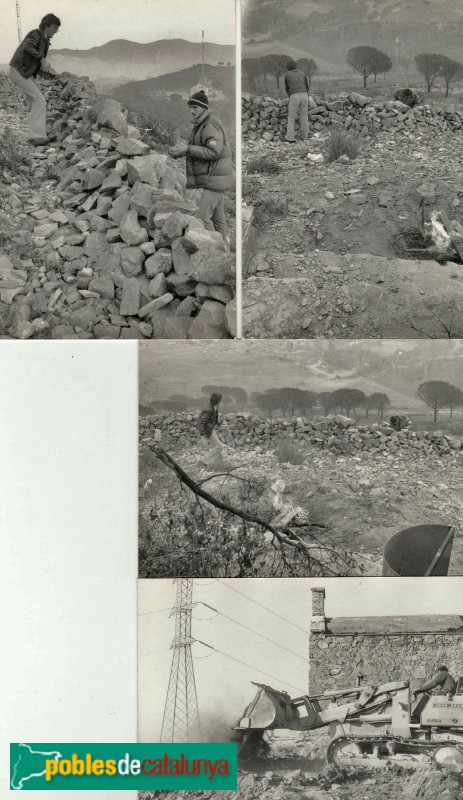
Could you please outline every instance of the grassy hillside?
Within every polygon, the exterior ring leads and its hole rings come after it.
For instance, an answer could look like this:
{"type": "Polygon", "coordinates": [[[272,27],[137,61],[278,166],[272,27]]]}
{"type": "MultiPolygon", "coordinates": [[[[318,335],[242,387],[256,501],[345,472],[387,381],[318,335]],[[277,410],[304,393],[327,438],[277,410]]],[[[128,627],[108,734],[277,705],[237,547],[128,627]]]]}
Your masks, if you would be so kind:
{"type": "Polygon", "coordinates": [[[366,44],[378,47],[397,59],[413,58],[419,52],[440,52],[461,61],[461,40],[463,32],[463,5],[456,0],[409,0],[403,3],[396,0],[327,0],[323,3],[312,0],[247,0],[243,17],[244,46],[243,53],[245,57],[254,57],[253,49],[257,47],[264,48],[266,52],[289,52],[288,47],[292,47],[319,60],[323,70],[323,60],[344,68],[344,57],[348,49],[359,44],[366,44]]]}
{"type": "MultiPolygon", "coordinates": [[[[189,68],[155,78],[125,84],[113,90],[112,95],[131,111],[148,115],[178,129],[180,135],[186,137],[191,129],[190,114],[186,101],[192,87],[203,81],[203,73],[201,64],[197,64],[189,68]]],[[[220,118],[229,132],[234,139],[235,118],[234,113],[235,92],[234,67],[218,66],[217,68],[207,63],[204,67],[204,81],[219,93],[219,98],[211,100],[211,107],[216,115],[220,118]]]]}

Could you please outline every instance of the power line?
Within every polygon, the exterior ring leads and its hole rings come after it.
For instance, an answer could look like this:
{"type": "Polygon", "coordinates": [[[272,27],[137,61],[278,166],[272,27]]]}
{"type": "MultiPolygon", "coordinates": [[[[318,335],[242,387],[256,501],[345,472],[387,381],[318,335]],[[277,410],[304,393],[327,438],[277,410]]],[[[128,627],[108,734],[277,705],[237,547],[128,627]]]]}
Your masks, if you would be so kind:
{"type": "Polygon", "coordinates": [[[238,659],[233,656],[222,651],[196,638],[194,641],[214,651],[223,655],[231,660],[236,662],[264,675],[280,682],[287,686],[292,688],[301,693],[304,694],[304,691],[297,687],[285,681],[283,681],[278,677],[264,671],[238,659]]]}
{"type": "Polygon", "coordinates": [[[277,617],[301,631],[308,636],[308,631],[302,628],[276,612],[254,599],[237,589],[224,582],[222,579],[218,579],[219,582],[231,590],[234,591],[244,597],[251,602],[252,602],[268,611],[270,613],[277,617]]]}
{"type": "MultiPolygon", "coordinates": [[[[307,664],[307,657],[303,657],[288,648],[287,648],[280,643],[273,640],[238,621],[230,617],[221,611],[214,608],[208,604],[201,601],[201,603],[208,608],[213,611],[239,626],[251,632],[255,635],[273,644],[289,653],[303,661],[307,664]]],[[[201,620],[204,621],[209,621],[207,620],[201,620]]]]}
{"type": "Polygon", "coordinates": [[[138,616],[142,616],[146,615],[155,614],[168,611],[172,611],[172,606],[170,606],[170,607],[162,609],[146,612],[142,612],[138,614],[138,616]]]}

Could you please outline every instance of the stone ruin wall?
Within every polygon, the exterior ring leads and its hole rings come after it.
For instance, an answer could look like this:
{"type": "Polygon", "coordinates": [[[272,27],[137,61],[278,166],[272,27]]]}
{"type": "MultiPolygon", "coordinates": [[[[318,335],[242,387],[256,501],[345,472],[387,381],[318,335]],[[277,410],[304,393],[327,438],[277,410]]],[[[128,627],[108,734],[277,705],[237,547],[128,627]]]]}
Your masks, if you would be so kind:
{"type": "MultiPolygon", "coordinates": [[[[336,95],[328,95],[324,98],[315,95],[309,97],[309,132],[314,133],[336,126],[346,131],[364,131],[370,133],[385,131],[391,134],[403,134],[430,131],[436,133],[463,130],[463,113],[450,103],[446,107],[437,108],[428,104],[420,105],[411,108],[400,101],[390,100],[375,100],[357,93],[342,92],[336,95]]],[[[244,94],[242,98],[242,129],[243,137],[251,140],[278,141],[285,137],[288,114],[288,98],[278,99],[267,97],[244,94]]],[[[296,130],[300,127],[297,121],[296,130]]]]}
{"type": "MultiPolygon", "coordinates": [[[[355,420],[339,415],[330,415],[325,418],[319,417],[312,419],[301,417],[267,419],[248,413],[238,414],[226,414],[221,416],[220,437],[227,444],[234,447],[252,448],[257,452],[263,452],[275,448],[281,438],[287,438],[296,444],[309,444],[336,454],[355,455],[362,451],[394,453],[401,451],[422,455],[433,454],[461,456],[463,445],[462,437],[437,431],[429,432],[406,430],[395,432],[387,422],[358,425],[355,420]]],[[[161,432],[163,445],[168,448],[184,447],[199,440],[196,424],[200,411],[196,413],[182,412],[170,414],[166,412],[140,417],[140,434],[142,438],[154,435],[155,429],[161,432]]]]}

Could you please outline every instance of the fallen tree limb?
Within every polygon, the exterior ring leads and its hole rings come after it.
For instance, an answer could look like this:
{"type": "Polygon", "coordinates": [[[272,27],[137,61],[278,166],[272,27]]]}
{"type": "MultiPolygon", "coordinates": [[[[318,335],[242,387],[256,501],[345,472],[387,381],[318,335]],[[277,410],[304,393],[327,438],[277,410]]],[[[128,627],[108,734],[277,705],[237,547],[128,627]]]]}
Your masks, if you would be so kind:
{"type": "MultiPolygon", "coordinates": [[[[281,546],[289,547],[296,551],[311,565],[320,570],[320,574],[335,576],[346,573],[342,572],[340,564],[351,575],[353,566],[357,566],[353,558],[339,550],[322,543],[314,536],[315,544],[309,544],[303,541],[298,533],[289,526],[277,528],[272,523],[253,513],[239,508],[214,496],[208,492],[198,483],[159,445],[147,442],[148,447],[161,462],[176,474],[180,481],[193,492],[197,499],[200,498],[216,508],[241,519],[245,523],[253,523],[271,534],[281,546]],[[336,569],[327,563],[331,559],[338,563],[340,568],[336,569]],[[324,554],[327,559],[321,559],[324,554]]],[[[311,526],[308,522],[305,526],[309,535],[311,526]]],[[[305,525],[298,523],[296,527],[301,528],[305,525]]]]}

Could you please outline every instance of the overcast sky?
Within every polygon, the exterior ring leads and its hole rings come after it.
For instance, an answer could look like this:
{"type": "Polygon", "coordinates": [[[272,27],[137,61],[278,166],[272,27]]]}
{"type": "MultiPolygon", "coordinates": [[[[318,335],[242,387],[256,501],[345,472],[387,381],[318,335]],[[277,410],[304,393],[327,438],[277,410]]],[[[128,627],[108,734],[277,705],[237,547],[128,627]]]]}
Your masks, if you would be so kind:
{"type": "MultiPolygon", "coordinates": [[[[251,681],[261,682],[289,692],[293,697],[308,691],[308,635],[311,613],[311,587],[326,586],[326,616],[369,616],[451,614],[463,614],[463,578],[425,579],[344,578],[340,579],[240,579],[227,580],[199,579],[194,581],[193,602],[203,601],[222,613],[218,615],[203,605],[196,606],[193,612],[192,638],[205,642],[248,665],[241,664],[198,643],[193,644],[194,666],[202,725],[209,730],[213,727],[222,740],[253,697],[254,691],[251,681]],[[255,631],[283,645],[285,649],[257,636],[255,631]],[[224,614],[253,630],[248,630],[225,618],[224,614]],[[285,619],[272,615],[272,610],[285,619]]],[[[170,648],[174,633],[174,620],[166,610],[174,604],[176,587],[171,580],[141,580],[139,586],[139,741],[159,741],[172,655],[170,648]]]]}
{"type": "MultiPolygon", "coordinates": [[[[49,0],[20,0],[22,31],[23,36],[30,30],[37,27],[42,17],[47,13],[55,13],[61,20],[61,28],[53,40],[53,48],[89,49],[115,39],[126,39],[139,42],[150,42],[166,38],[182,38],[192,41],[200,41],[203,28],[207,41],[223,44],[234,44],[234,14],[235,0],[197,0],[193,2],[185,0],[100,0],[60,0],[54,3],[49,0]]],[[[8,63],[18,43],[16,9],[16,0],[0,0],[0,8],[2,23],[2,35],[0,39],[0,63],[8,63]]]]}

